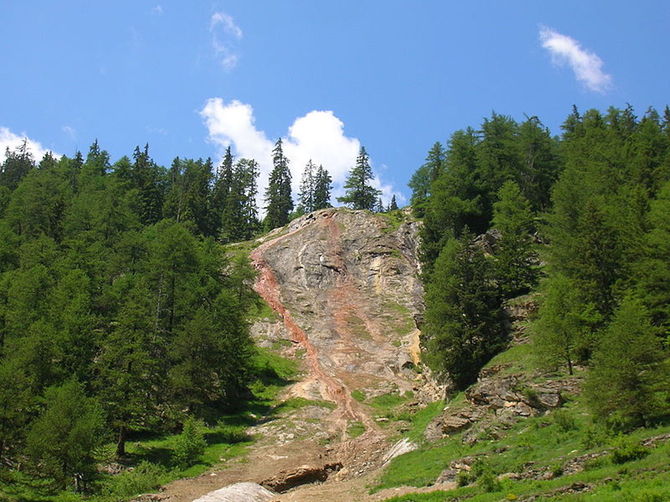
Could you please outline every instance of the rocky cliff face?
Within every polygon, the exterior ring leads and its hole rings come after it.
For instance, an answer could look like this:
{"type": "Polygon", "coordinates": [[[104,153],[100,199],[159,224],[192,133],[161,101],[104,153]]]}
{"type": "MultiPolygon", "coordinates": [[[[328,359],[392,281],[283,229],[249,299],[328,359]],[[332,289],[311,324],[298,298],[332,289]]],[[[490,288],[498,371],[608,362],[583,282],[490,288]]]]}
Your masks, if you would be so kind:
{"type": "MultiPolygon", "coordinates": [[[[252,260],[260,274],[255,289],[282,318],[286,331],[292,342],[304,351],[309,372],[306,378],[291,391],[295,396],[332,401],[338,406],[328,421],[331,429],[345,430],[347,421],[361,421],[369,431],[375,430],[375,425],[351,393],[359,390],[368,396],[416,389],[419,375],[413,371],[419,357],[417,319],[421,312],[422,288],[418,275],[417,245],[418,223],[409,221],[395,224],[380,216],[360,211],[326,209],[304,216],[272,235],[251,254],[252,260]]],[[[277,331],[265,335],[277,336],[277,331]]]]}
{"type": "Polygon", "coordinates": [[[376,396],[401,400],[407,407],[441,397],[423,373],[416,371],[419,360],[419,331],[416,325],[422,311],[422,292],[417,255],[419,224],[406,215],[402,218],[343,209],[324,209],[302,217],[262,238],[250,255],[258,274],[254,287],[277,315],[257,321],[251,329],[256,342],[299,361],[303,371],[300,380],[287,387],[280,399],[305,398],[300,407],[262,417],[247,432],[256,439],[243,462],[229,464],[226,469],[191,480],[173,482],[161,498],[173,502],[191,501],[202,495],[206,501],[230,500],[300,502],[335,500],[378,501],[390,496],[381,492],[370,496],[366,484],[388,460],[417,446],[406,440],[394,444],[404,422],[382,417],[372,405],[376,396]]]}

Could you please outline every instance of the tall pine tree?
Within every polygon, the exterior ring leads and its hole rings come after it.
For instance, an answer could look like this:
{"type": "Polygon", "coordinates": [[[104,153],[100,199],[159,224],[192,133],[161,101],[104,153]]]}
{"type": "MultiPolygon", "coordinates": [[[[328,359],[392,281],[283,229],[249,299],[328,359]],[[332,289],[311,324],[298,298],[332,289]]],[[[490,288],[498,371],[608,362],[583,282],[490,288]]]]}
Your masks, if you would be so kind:
{"type": "Polygon", "coordinates": [[[364,209],[374,211],[381,191],[371,186],[369,182],[373,179],[372,169],[369,163],[369,157],[363,145],[360,149],[355,165],[350,172],[344,185],[345,195],[337,198],[338,201],[348,205],[354,209],[364,209]]]}
{"type": "Polygon", "coordinates": [[[283,226],[288,222],[288,218],[294,206],[291,194],[291,174],[288,166],[289,161],[284,155],[282,147],[282,141],[280,137],[275,144],[273,151],[273,169],[270,174],[268,186],[265,193],[266,209],[265,225],[268,230],[283,226]]]}

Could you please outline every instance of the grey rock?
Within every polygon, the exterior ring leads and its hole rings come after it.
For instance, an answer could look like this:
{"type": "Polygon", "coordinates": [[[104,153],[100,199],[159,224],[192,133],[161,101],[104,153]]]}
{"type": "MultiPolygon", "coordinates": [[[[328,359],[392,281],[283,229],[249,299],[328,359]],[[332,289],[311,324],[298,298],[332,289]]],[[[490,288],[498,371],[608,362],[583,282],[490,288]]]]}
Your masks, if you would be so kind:
{"type": "Polygon", "coordinates": [[[255,483],[246,482],[237,483],[209,493],[193,501],[194,502],[265,502],[273,500],[276,494],[261,486],[255,483]]]}

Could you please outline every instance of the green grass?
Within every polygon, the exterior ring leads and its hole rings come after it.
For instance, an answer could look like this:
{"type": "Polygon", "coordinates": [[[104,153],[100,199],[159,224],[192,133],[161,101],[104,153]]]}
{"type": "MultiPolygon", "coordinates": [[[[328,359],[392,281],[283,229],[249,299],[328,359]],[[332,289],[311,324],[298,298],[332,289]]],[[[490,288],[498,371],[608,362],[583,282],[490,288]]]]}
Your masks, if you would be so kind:
{"type": "Polygon", "coordinates": [[[356,421],[350,423],[347,429],[347,433],[351,438],[355,438],[361,436],[365,431],[365,425],[360,422],[356,421]]]}
{"type": "Polygon", "coordinates": [[[414,442],[420,442],[423,440],[425,431],[429,423],[442,412],[444,405],[444,401],[436,401],[419,410],[412,416],[410,429],[407,433],[407,437],[414,442]]]}
{"type": "MultiPolygon", "coordinates": [[[[479,480],[472,485],[445,492],[414,494],[388,499],[394,502],[459,500],[486,501],[514,500],[522,496],[534,495],[544,497],[552,496],[551,500],[598,501],[630,500],[637,501],[670,500],[670,483],[668,469],[670,462],[670,441],[655,448],[646,448],[638,446],[642,439],[670,431],[670,426],[638,430],[622,438],[593,425],[583,398],[579,397],[569,402],[566,406],[547,415],[523,420],[511,427],[501,439],[493,440],[483,438],[473,445],[463,444],[459,435],[432,443],[425,443],[417,450],[398,457],[391,462],[372,491],[404,485],[421,487],[431,485],[443,469],[448,468],[451,461],[468,456],[485,458],[486,468],[493,476],[505,473],[522,473],[531,468],[554,472],[557,478],[549,480],[528,480],[524,481],[504,480],[488,494],[479,480]],[[562,469],[569,459],[589,453],[600,452],[606,449],[613,451],[587,463],[585,471],[562,477],[562,469]],[[575,482],[594,484],[595,488],[591,492],[572,495],[557,495],[551,491],[570,485],[575,482]]],[[[408,438],[420,443],[426,426],[442,409],[443,403],[434,403],[414,415],[412,428],[407,434],[408,438]]],[[[447,404],[457,408],[463,400],[463,394],[459,394],[447,404]]]]}
{"type": "Polygon", "coordinates": [[[384,232],[388,233],[396,231],[400,226],[401,224],[412,220],[412,217],[400,210],[393,211],[384,213],[376,213],[377,216],[384,220],[386,224],[384,228],[384,232]]]}
{"type": "MultiPolygon", "coordinates": [[[[387,499],[386,502],[422,502],[468,500],[474,502],[489,502],[505,500],[514,500],[531,496],[542,497],[541,500],[559,500],[579,502],[657,502],[670,500],[670,472],[667,467],[670,456],[670,444],[666,443],[651,449],[645,458],[628,462],[624,465],[616,465],[608,459],[600,467],[567,476],[558,477],[551,480],[527,480],[523,481],[503,480],[497,490],[488,493],[477,484],[448,491],[440,491],[427,494],[412,494],[387,499]],[[577,482],[592,485],[592,490],[574,494],[563,494],[556,492],[577,482]]],[[[648,429],[647,434],[654,431],[648,429]]]]}
{"type": "Polygon", "coordinates": [[[336,404],[334,402],[322,400],[312,400],[300,397],[293,397],[281,403],[275,407],[276,412],[286,412],[303,408],[309,406],[314,406],[326,408],[332,410],[336,408],[336,404]]]}
{"type": "Polygon", "coordinates": [[[357,389],[351,392],[351,394],[352,398],[359,402],[363,402],[367,399],[366,398],[365,392],[359,389],[357,389]]]}

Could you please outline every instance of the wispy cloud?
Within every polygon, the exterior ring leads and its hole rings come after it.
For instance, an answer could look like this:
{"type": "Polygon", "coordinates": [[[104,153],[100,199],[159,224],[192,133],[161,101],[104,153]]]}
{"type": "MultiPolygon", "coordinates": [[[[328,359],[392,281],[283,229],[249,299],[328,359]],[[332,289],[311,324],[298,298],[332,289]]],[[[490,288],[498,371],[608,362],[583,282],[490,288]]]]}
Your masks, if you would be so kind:
{"type": "MultiPolygon", "coordinates": [[[[347,136],[344,131],[344,123],[331,111],[314,110],[294,120],[283,139],[283,150],[290,162],[294,193],[297,193],[298,185],[305,165],[310,159],[317,165],[322,164],[330,173],[334,182],[333,196],[343,195],[343,185],[349,171],[355,162],[361,143],[357,138],[347,136]]],[[[268,138],[264,131],[257,128],[252,106],[236,100],[226,103],[220,98],[210,98],[200,112],[208,131],[208,140],[222,149],[231,145],[238,156],[255,159],[260,164],[259,197],[259,207],[264,205],[262,198],[272,166],[272,149],[275,142],[268,138]]],[[[378,175],[371,182],[377,188],[382,189],[382,199],[387,205],[394,193],[399,201],[405,200],[390,184],[384,184],[378,175]]]]}
{"type": "Polygon", "coordinates": [[[236,42],[242,39],[243,33],[240,27],[236,24],[231,16],[224,12],[219,11],[214,13],[210,19],[210,29],[212,47],[219,62],[227,70],[231,70],[238,64],[239,57],[236,51],[236,42]]]}
{"type": "Polygon", "coordinates": [[[553,63],[558,66],[570,66],[574,73],[577,80],[584,84],[590,90],[603,93],[612,88],[612,76],[602,70],[604,64],[600,57],[594,53],[582,48],[579,42],[548,27],[542,26],[539,34],[542,47],[548,50],[551,54],[553,63]]]}
{"type": "Polygon", "coordinates": [[[70,140],[76,140],[77,136],[77,131],[72,127],[68,125],[64,125],[61,129],[70,140]]]}
{"type": "Polygon", "coordinates": [[[17,134],[13,133],[9,128],[4,127],[0,127],[0,161],[4,161],[7,148],[8,150],[13,151],[21,147],[24,141],[26,141],[27,150],[30,152],[34,160],[39,162],[45,154],[49,151],[56,157],[60,157],[61,155],[43,147],[39,142],[28,137],[25,133],[17,134]]]}
{"type": "Polygon", "coordinates": [[[151,9],[151,13],[154,15],[160,16],[161,15],[165,12],[163,8],[160,4],[155,6],[151,9]]]}

